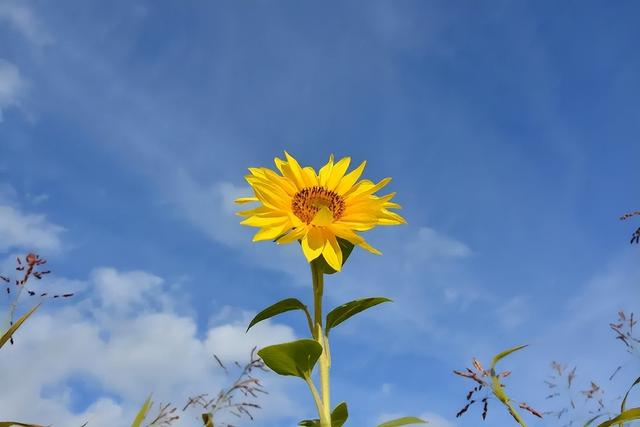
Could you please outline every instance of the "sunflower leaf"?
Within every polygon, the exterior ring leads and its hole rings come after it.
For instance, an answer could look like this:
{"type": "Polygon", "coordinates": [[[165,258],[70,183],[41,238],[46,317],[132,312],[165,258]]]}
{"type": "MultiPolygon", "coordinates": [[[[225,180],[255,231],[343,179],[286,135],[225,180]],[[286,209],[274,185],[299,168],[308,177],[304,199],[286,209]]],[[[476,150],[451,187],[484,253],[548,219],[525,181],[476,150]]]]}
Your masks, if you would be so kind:
{"type": "MultiPolygon", "coordinates": [[[[33,314],[40,305],[39,303],[38,305],[34,306],[31,310],[18,319],[0,338],[0,349],[9,340],[16,331],[29,316],[33,314]]],[[[0,426],[1,427],[1,423],[0,426]]]]}
{"type": "Polygon", "coordinates": [[[391,302],[390,299],[382,297],[370,297],[372,298],[367,298],[351,301],[337,307],[327,314],[326,319],[326,333],[328,336],[330,329],[331,329],[353,316],[365,310],[385,302],[391,302]]]}
{"type": "MultiPolygon", "coordinates": [[[[337,237],[337,241],[342,253],[342,264],[343,267],[354,248],[354,244],[344,239],[337,237]]],[[[338,272],[330,266],[327,262],[322,255],[312,261],[318,263],[323,273],[329,275],[338,272]]]]}
{"type": "Polygon", "coordinates": [[[377,427],[397,427],[406,425],[417,424],[425,424],[428,422],[416,417],[403,417],[401,418],[395,419],[378,425],[377,427]]]}
{"type": "Polygon", "coordinates": [[[331,414],[332,427],[342,427],[346,421],[348,417],[348,410],[346,402],[340,402],[334,409],[331,414]]]}
{"type": "Polygon", "coordinates": [[[265,364],[275,372],[281,375],[297,376],[304,379],[309,377],[316,363],[322,352],[322,347],[317,341],[310,339],[302,339],[296,341],[269,346],[258,351],[258,355],[262,358],[265,364]]]}
{"type": "MultiPolygon", "coordinates": [[[[342,402],[334,408],[331,414],[331,423],[332,427],[342,427],[346,421],[348,417],[348,410],[346,402],[342,402]]],[[[307,427],[320,427],[320,419],[312,419],[310,420],[303,420],[298,423],[298,426],[307,427]]]]}
{"type": "Polygon", "coordinates": [[[312,331],[311,317],[306,305],[305,306],[302,302],[295,298],[289,298],[280,301],[268,307],[257,314],[250,323],[246,331],[256,324],[271,317],[293,310],[301,310],[305,313],[310,328],[312,331]]]}

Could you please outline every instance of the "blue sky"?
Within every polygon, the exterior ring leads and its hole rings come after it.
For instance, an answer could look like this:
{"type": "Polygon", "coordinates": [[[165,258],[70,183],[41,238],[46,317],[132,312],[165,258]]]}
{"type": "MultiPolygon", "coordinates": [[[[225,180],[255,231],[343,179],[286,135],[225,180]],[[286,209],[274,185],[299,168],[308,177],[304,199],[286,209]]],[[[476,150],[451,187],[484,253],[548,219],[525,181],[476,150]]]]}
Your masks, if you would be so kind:
{"type": "MultiPolygon", "coordinates": [[[[389,176],[408,225],[371,231],[366,237],[385,254],[379,257],[357,250],[342,273],[327,279],[327,306],[364,296],[386,295],[395,301],[352,320],[333,335],[333,397],[350,403],[352,426],[367,426],[390,414],[424,414],[436,427],[479,426],[479,408],[455,420],[469,385],[450,372],[521,342],[532,345],[504,364],[514,371],[508,385],[516,397],[542,410],[552,410],[543,381],[553,359],[577,366],[581,385],[596,378],[612,396],[637,377],[638,359],[630,359],[607,328],[619,309],[640,313],[640,251],[627,243],[639,220],[617,221],[621,214],[639,208],[640,56],[637,52],[640,5],[634,2],[389,2],[173,2],[1,1],[0,8],[0,253],[5,272],[16,254],[37,249],[55,270],[48,286],[79,292],[71,301],[52,301],[26,326],[16,345],[0,356],[3,366],[15,366],[7,380],[15,395],[0,398],[2,414],[32,422],[79,425],[91,415],[93,426],[122,425],[150,390],[181,405],[187,394],[208,391],[224,380],[209,356],[214,351],[230,360],[244,355],[249,347],[304,336],[303,320],[289,313],[246,336],[242,332],[252,315],[274,301],[292,296],[310,301],[308,270],[299,248],[250,243],[253,230],[239,226],[231,199],[248,191],[243,179],[248,166],[273,166],[273,158],[288,150],[304,164],[320,167],[331,153],[369,161],[364,175],[374,180],[389,176]],[[626,381],[608,383],[609,372],[626,360],[626,381]]],[[[272,394],[254,425],[280,427],[312,415],[313,405],[300,381],[265,377],[272,394]]],[[[486,425],[505,426],[511,422],[493,402],[486,425]]],[[[530,425],[561,425],[553,418],[530,425]]]]}

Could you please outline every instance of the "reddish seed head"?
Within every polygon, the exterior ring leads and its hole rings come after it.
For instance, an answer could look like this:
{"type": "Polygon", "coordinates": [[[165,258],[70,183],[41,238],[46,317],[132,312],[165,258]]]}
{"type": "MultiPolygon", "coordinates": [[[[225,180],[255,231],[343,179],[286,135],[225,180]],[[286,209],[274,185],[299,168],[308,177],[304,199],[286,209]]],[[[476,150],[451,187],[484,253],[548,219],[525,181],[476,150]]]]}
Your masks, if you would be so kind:
{"type": "Polygon", "coordinates": [[[26,261],[28,265],[34,265],[36,264],[38,260],[38,256],[37,255],[33,253],[29,253],[26,257],[26,261]]]}

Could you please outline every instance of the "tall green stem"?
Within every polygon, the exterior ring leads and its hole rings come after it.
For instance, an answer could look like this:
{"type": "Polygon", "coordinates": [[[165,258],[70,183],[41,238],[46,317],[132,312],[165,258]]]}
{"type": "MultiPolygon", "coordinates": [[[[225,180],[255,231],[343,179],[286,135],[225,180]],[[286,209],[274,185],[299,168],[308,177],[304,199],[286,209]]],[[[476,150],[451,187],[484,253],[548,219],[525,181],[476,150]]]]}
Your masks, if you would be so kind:
{"type": "Polygon", "coordinates": [[[324,332],[322,324],[322,309],[323,287],[323,273],[318,263],[312,261],[311,268],[313,285],[314,303],[314,338],[322,345],[323,351],[319,360],[322,408],[322,410],[319,414],[321,427],[331,427],[330,385],[329,378],[330,361],[328,340],[324,332]]]}

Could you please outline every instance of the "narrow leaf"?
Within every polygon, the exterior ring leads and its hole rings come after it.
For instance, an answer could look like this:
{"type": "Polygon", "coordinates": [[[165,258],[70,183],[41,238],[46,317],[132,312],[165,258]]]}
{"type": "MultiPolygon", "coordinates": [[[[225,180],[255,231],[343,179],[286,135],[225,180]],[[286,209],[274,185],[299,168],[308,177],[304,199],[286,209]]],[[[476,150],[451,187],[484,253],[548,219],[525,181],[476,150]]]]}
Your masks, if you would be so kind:
{"type": "Polygon", "coordinates": [[[318,419],[314,419],[310,420],[303,420],[298,423],[298,426],[307,427],[320,427],[320,420],[318,419]]]}
{"type": "Polygon", "coordinates": [[[629,394],[633,388],[635,386],[639,384],[640,384],[640,377],[638,377],[630,387],[626,393],[622,401],[621,406],[621,413],[625,412],[626,408],[626,402],[629,394]]]}
{"type": "Polygon", "coordinates": [[[587,427],[591,426],[594,421],[599,418],[605,415],[603,414],[598,414],[587,421],[583,426],[583,427],[587,427]]]}
{"type": "Polygon", "coordinates": [[[428,422],[416,417],[403,417],[383,423],[376,427],[395,427],[414,424],[425,424],[428,422]]]}
{"type": "Polygon", "coordinates": [[[640,419],[640,407],[636,407],[638,408],[633,408],[625,411],[616,417],[610,420],[604,422],[598,425],[598,427],[609,427],[615,424],[622,423],[626,422],[640,419]]]}
{"type": "Polygon", "coordinates": [[[256,324],[271,317],[293,310],[300,310],[304,311],[307,317],[308,321],[310,321],[310,315],[306,306],[302,302],[295,298],[289,298],[278,302],[270,306],[263,310],[255,316],[248,326],[247,331],[256,324]]]}
{"type": "Polygon", "coordinates": [[[326,333],[328,336],[330,329],[331,329],[358,313],[377,305],[386,302],[391,302],[390,299],[382,297],[370,297],[372,298],[367,298],[351,301],[335,308],[327,314],[326,321],[326,333]]]}
{"type": "Polygon", "coordinates": [[[32,424],[28,424],[17,422],[9,422],[3,421],[5,422],[0,422],[0,427],[23,426],[21,427],[43,427],[45,426],[32,424]]]}
{"type": "Polygon", "coordinates": [[[145,401],[141,407],[132,424],[131,427],[140,427],[142,423],[143,422],[152,406],[151,395],[145,400],[145,401]]]}
{"type": "Polygon", "coordinates": [[[506,350],[502,352],[495,355],[492,361],[490,369],[494,369],[498,361],[512,353],[520,350],[528,346],[526,345],[521,345],[506,350]]]}
{"type": "Polygon", "coordinates": [[[317,341],[310,339],[302,339],[296,341],[270,346],[264,348],[258,351],[258,355],[262,358],[265,364],[275,372],[281,375],[288,375],[303,378],[309,377],[316,363],[322,352],[322,347],[317,341]]]}
{"type": "MultiPolygon", "coordinates": [[[[40,303],[34,307],[28,312],[18,319],[0,338],[0,348],[10,339],[15,332],[30,315],[33,314],[40,305],[40,303]]],[[[2,427],[1,423],[0,427],[2,427]]]]}

